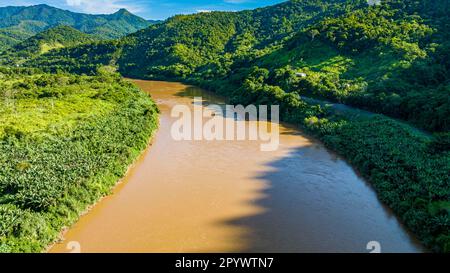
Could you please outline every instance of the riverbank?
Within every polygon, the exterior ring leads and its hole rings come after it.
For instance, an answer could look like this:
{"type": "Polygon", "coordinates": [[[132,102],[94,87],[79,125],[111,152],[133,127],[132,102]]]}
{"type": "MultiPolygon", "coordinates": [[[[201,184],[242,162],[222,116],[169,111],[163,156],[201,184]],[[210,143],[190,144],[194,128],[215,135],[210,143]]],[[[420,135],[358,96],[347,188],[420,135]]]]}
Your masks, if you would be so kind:
{"type": "MultiPolygon", "coordinates": [[[[0,252],[41,252],[58,237],[62,229],[75,223],[88,208],[109,193],[147,146],[158,125],[158,109],[149,96],[130,83],[126,82],[116,75],[103,73],[93,77],[64,74],[45,74],[21,75],[20,81],[28,81],[12,104],[19,110],[15,116],[15,123],[9,127],[7,122],[2,124],[3,134],[0,141],[2,174],[0,178],[0,252]],[[48,96],[35,97],[44,83],[48,96]],[[25,123],[31,114],[33,122],[25,123]]],[[[8,114],[4,111],[0,117],[7,120],[8,114]]]]}

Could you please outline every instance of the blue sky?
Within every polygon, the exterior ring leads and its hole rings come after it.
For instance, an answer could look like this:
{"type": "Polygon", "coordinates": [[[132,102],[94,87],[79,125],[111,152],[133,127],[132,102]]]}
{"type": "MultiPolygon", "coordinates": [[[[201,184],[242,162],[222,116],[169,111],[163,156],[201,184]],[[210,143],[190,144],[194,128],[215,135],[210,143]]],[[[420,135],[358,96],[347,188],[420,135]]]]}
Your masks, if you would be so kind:
{"type": "Polygon", "coordinates": [[[236,11],[246,9],[251,9],[276,4],[285,0],[0,0],[0,6],[24,6],[40,4],[47,4],[52,6],[77,12],[90,13],[96,14],[103,13],[112,13],[121,8],[125,8],[134,13],[148,19],[164,19],[173,15],[178,14],[195,13],[195,12],[216,10],[227,11],[236,11]]]}

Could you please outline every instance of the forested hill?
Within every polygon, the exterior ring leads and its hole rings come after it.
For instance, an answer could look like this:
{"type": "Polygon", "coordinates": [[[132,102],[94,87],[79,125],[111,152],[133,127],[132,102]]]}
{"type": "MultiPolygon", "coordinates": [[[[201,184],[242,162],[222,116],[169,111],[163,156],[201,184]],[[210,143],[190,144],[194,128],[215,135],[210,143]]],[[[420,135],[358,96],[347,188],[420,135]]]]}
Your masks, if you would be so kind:
{"type": "Polygon", "coordinates": [[[98,64],[118,64],[121,74],[137,77],[193,80],[216,89],[225,86],[220,80],[235,78],[243,80],[247,77],[245,69],[256,65],[267,69],[270,75],[266,82],[282,87],[286,91],[349,104],[410,121],[422,128],[433,131],[445,131],[449,129],[450,104],[447,100],[449,67],[448,59],[449,45],[449,1],[384,0],[381,5],[369,5],[366,0],[357,1],[335,0],[310,0],[306,1],[288,1],[274,6],[242,12],[217,12],[175,16],[162,23],[151,26],[117,41],[57,51],[32,62],[34,65],[85,73],[94,72],[98,64]],[[298,78],[298,73],[306,73],[308,77],[298,78]],[[425,108],[421,111],[414,111],[418,108],[425,108]]]}
{"type": "Polygon", "coordinates": [[[70,26],[85,33],[92,34],[103,39],[107,39],[118,38],[149,26],[152,23],[129,12],[123,9],[113,14],[107,15],[91,15],[71,12],[46,5],[38,5],[26,7],[0,7],[0,49],[14,45],[40,32],[53,27],[63,25],[70,26]]]}
{"type": "Polygon", "coordinates": [[[450,125],[450,76],[450,42],[449,20],[450,0],[438,1],[385,1],[385,4],[352,11],[334,18],[328,18],[310,26],[288,41],[284,47],[262,57],[252,64],[268,69],[274,72],[267,81],[281,86],[285,91],[298,93],[302,95],[348,104],[409,121],[420,127],[430,131],[450,131],[450,125]],[[306,73],[306,77],[298,78],[295,73],[306,73]]]}
{"type": "Polygon", "coordinates": [[[84,33],[68,26],[58,26],[42,32],[14,46],[10,49],[8,51],[10,58],[15,57],[27,58],[48,52],[48,51],[69,46],[75,46],[80,44],[93,42],[99,39],[95,36],[84,33]]]}
{"type": "Polygon", "coordinates": [[[142,77],[151,75],[177,78],[196,77],[215,79],[226,76],[231,70],[231,64],[245,63],[258,57],[263,56],[275,49],[283,46],[284,41],[300,30],[327,17],[337,16],[358,8],[367,6],[367,2],[363,0],[354,1],[348,0],[309,0],[303,1],[295,0],[264,8],[239,12],[214,12],[175,16],[165,21],[132,34],[120,40],[69,49],[65,49],[50,53],[39,60],[33,61],[33,65],[39,66],[44,63],[51,69],[59,69],[87,73],[95,71],[98,64],[118,63],[121,73],[142,77]]]}
{"type": "Polygon", "coordinates": [[[328,16],[335,16],[358,7],[367,5],[365,0],[350,1],[346,0],[331,0],[327,1],[315,0],[295,0],[285,2],[277,5],[259,9],[239,12],[219,12],[203,13],[192,15],[183,15],[172,17],[163,24],[156,25],[131,35],[127,37],[122,56],[119,62],[121,71],[134,75],[151,74],[166,75],[170,77],[184,77],[200,71],[210,73],[210,77],[225,76],[229,71],[229,64],[238,60],[242,60],[244,56],[251,59],[257,56],[263,55],[273,46],[280,45],[284,39],[299,30],[328,16]],[[147,52],[143,56],[142,52],[147,52]]]}

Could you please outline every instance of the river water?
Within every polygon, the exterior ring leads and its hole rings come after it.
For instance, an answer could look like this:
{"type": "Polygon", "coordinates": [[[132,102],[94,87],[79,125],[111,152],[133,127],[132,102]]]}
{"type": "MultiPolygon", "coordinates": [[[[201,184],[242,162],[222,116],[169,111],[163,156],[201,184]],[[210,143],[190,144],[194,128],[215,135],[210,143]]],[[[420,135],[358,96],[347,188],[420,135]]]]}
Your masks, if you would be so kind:
{"type": "Polygon", "coordinates": [[[193,108],[193,96],[202,96],[206,103],[223,103],[222,99],[198,88],[177,83],[134,80],[142,89],[150,93],[161,109],[160,128],[153,142],[112,194],[101,201],[64,234],[65,239],[52,247],[49,252],[69,252],[68,246],[76,242],[82,252],[370,252],[366,248],[369,241],[378,241],[382,252],[420,252],[424,250],[402,226],[391,212],[379,202],[374,191],[346,162],[291,126],[281,125],[280,148],[272,152],[261,152],[259,141],[175,141],[171,136],[171,127],[175,120],[169,113],[175,105],[186,105],[193,108]]]}

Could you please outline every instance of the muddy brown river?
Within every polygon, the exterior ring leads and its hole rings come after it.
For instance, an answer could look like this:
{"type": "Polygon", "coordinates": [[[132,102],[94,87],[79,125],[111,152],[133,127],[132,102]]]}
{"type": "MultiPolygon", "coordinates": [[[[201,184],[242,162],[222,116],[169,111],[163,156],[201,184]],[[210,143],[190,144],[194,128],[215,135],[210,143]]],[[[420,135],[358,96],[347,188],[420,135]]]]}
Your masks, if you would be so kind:
{"type": "Polygon", "coordinates": [[[153,142],[112,194],[101,201],[64,234],[64,240],[54,245],[49,252],[69,252],[68,246],[78,245],[81,252],[320,252],[370,252],[366,249],[368,242],[375,241],[380,244],[382,252],[420,252],[425,251],[402,226],[393,214],[378,200],[374,191],[346,162],[291,126],[281,124],[279,149],[272,152],[261,152],[259,141],[175,141],[171,136],[171,127],[176,119],[171,117],[171,109],[176,105],[186,105],[193,108],[193,96],[201,96],[209,103],[223,104],[223,100],[198,88],[177,83],[134,80],[142,89],[150,93],[161,109],[160,128],[153,142]]]}

